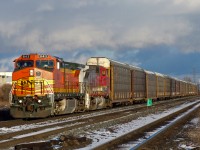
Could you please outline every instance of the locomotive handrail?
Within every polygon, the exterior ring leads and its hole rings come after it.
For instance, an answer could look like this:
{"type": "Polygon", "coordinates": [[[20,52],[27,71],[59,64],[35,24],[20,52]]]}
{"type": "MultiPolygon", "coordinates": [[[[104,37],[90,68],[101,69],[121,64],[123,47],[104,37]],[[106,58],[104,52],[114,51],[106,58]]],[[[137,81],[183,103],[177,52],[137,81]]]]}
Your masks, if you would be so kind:
{"type": "MultiPolygon", "coordinates": [[[[43,93],[46,93],[44,92],[45,90],[47,94],[48,93],[49,94],[54,94],[52,87],[50,85],[47,80],[38,80],[34,80],[35,84],[37,82],[41,82],[42,81],[43,85],[42,83],[41,88],[45,89],[43,90],[43,93]],[[45,82],[48,87],[46,90],[45,86],[45,82]],[[43,87],[42,88],[42,86],[43,86],[43,87]],[[49,91],[50,91],[50,92],[49,93],[49,91]]],[[[42,94],[42,89],[41,92],[42,94]]]]}

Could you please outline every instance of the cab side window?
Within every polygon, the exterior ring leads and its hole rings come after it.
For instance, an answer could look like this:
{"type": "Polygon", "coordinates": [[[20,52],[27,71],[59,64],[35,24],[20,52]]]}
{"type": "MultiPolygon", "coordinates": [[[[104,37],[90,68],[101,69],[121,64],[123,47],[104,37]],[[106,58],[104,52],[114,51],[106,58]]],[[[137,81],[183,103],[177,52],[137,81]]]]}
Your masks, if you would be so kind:
{"type": "Polygon", "coordinates": [[[50,71],[53,70],[54,66],[54,64],[53,60],[37,60],[36,63],[36,67],[39,68],[50,71]]]}

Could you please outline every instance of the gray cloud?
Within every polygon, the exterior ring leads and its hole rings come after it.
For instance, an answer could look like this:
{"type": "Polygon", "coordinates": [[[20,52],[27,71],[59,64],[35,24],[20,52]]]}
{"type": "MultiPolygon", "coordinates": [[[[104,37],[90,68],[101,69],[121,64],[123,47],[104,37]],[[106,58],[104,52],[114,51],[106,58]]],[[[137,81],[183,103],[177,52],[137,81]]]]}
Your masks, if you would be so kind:
{"type": "MultiPolygon", "coordinates": [[[[20,0],[2,1],[0,8],[0,38],[7,42],[1,42],[1,49],[8,49],[13,48],[13,50],[24,49],[24,52],[42,52],[55,53],[55,50],[61,53],[68,52],[73,55],[87,49],[93,55],[99,55],[99,51],[103,51],[102,55],[108,54],[113,58],[120,58],[118,55],[125,49],[136,50],[141,51],[149,47],[158,46],[166,46],[184,53],[196,52],[200,52],[199,36],[200,34],[199,26],[200,0],[156,0],[152,1],[146,0],[115,0],[111,1],[105,0],[100,0],[96,1],[92,0],[61,0],[57,1],[51,0],[45,0],[41,1],[37,0],[32,1],[20,0]]],[[[90,55],[78,55],[82,61],[90,55]]],[[[140,64],[137,59],[136,64],[140,64]]]]}
{"type": "MultiPolygon", "coordinates": [[[[118,0],[111,2],[104,0],[97,1],[87,0],[80,1],[76,0],[62,1],[55,3],[55,1],[44,1],[40,3],[39,1],[31,2],[20,0],[15,0],[15,2],[25,5],[24,7],[27,7],[24,13],[26,16],[17,21],[9,20],[10,21],[0,23],[0,35],[11,40],[11,44],[15,45],[18,47],[25,47],[32,50],[39,49],[53,49],[62,50],[66,49],[71,50],[81,48],[90,48],[105,47],[113,49],[120,49],[120,47],[127,46],[134,48],[142,48],[147,47],[150,45],[160,45],[162,44],[175,46],[178,42],[193,34],[193,22],[189,22],[188,18],[181,15],[176,15],[178,10],[179,14],[192,13],[198,13],[199,3],[198,1],[184,1],[180,0],[170,1],[162,1],[158,0],[151,2],[144,0],[126,0],[122,2],[118,0]],[[30,13],[29,9],[34,11],[30,13]],[[176,9],[181,7],[183,9],[176,9]]],[[[185,50],[188,48],[183,45],[177,45],[185,50]]],[[[18,11],[16,7],[14,11],[18,11]]]]}
{"type": "Polygon", "coordinates": [[[0,59],[0,68],[1,72],[12,71],[13,71],[14,66],[13,68],[14,65],[13,62],[15,59],[16,58],[19,56],[12,56],[14,57],[3,58],[5,59],[0,59]]]}

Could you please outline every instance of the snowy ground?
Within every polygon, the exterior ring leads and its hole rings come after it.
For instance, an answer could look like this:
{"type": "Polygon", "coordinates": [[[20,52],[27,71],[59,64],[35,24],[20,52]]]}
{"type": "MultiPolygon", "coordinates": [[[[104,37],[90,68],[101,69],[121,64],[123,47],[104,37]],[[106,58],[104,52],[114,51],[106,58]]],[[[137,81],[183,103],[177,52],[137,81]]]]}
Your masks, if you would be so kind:
{"type": "Polygon", "coordinates": [[[63,123],[69,122],[77,120],[84,119],[96,116],[98,116],[106,114],[113,112],[117,112],[124,111],[124,109],[134,109],[131,106],[126,108],[121,108],[114,110],[109,110],[98,112],[90,113],[92,114],[81,115],[73,117],[69,117],[61,119],[45,121],[45,122],[36,123],[32,124],[28,124],[16,126],[10,127],[1,127],[0,130],[0,135],[2,134],[15,132],[29,129],[34,129],[39,127],[43,127],[49,125],[53,125],[63,123]]]}
{"type": "MultiPolygon", "coordinates": [[[[200,100],[194,102],[190,103],[186,103],[175,107],[161,113],[159,112],[155,114],[149,114],[149,115],[145,117],[141,117],[136,120],[133,120],[127,123],[114,125],[106,128],[107,127],[96,130],[90,130],[81,135],[93,140],[93,142],[86,147],[79,149],[82,150],[92,149],[102,144],[103,143],[108,142],[117,137],[119,137],[131,131],[133,131],[143,126],[155,121],[159,119],[175,112],[188,106],[200,101],[200,100]]],[[[32,129],[45,126],[48,125],[72,121],[84,118],[88,118],[92,116],[90,115],[96,116],[104,114],[109,112],[94,112],[94,113],[87,115],[82,115],[75,117],[70,117],[62,120],[46,121],[45,122],[28,125],[15,126],[15,127],[8,128],[6,127],[0,128],[0,134],[10,133],[27,129],[32,129]]],[[[32,135],[32,133],[28,134],[23,135],[23,137],[27,137],[32,135]]],[[[41,132],[47,132],[52,130],[54,130],[50,128],[48,129],[41,132]]],[[[57,128],[53,127],[55,128],[53,129],[62,128],[58,126],[57,128]]],[[[56,140],[60,137],[55,137],[56,140]]],[[[21,138],[19,137],[13,137],[16,138],[21,138]]],[[[90,128],[89,126],[85,128],[90,128]]]]}
{"type": "MultiPolygon", "coordinates": [[[[164,113],[154,114],[150,114],[149,116],[145,117],[138,118],[137,120],[132,120],[131,122],[123,124],[112,126],[108,128],[103,128],[99,130],[87,132],[86,134],[82,135],[93,140],[92,144],[91,144],[84,148],[81,148],[81,150],[93,149],[94,148],[102,144],[110,141],[116,138],[126,134],[148,124],[168,115],[173,113],[186,107],[195,103],[197,102],[194,102],[189,104],[184,104],[179,106],[163,112],[164,113]]],[[[199,102],[200,100],[196,101],[199,102]]],[[[137,142],[142,142],[140,141],[139,141],[137,142]]],[[[127,148],[130,149],[130,148],[131,147],[127,148]]]]}

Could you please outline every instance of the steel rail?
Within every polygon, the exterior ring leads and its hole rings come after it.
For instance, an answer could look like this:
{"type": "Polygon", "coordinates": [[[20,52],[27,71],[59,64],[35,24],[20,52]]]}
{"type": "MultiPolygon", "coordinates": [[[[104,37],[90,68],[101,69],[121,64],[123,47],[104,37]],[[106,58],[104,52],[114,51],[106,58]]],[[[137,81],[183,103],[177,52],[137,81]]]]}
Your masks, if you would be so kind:
{"type": "Polygon", "coordinates": [[[173,127],[178,123],[186,118],[187,118],[197,110],[200,106],[198,103],[196,106],[197,107],[192,108],[183,114],[179,117],[178,117],[168,124],[163,128],[159,129],[158,131],[151,135],[146,139],[142,142],[131,148],[131,150],[141,149],[146,146],[159,136],[168,130],[173,127]]]}

